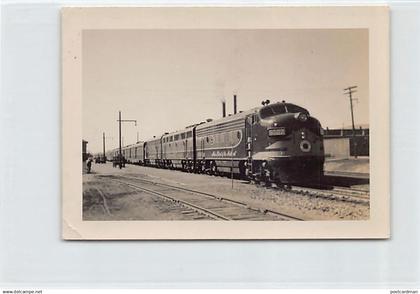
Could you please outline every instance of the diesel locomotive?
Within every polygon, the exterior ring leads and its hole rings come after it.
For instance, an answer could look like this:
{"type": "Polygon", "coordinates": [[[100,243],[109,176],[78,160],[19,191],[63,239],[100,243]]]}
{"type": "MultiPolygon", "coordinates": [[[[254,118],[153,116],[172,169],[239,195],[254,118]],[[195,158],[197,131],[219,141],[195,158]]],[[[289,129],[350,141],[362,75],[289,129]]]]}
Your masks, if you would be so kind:
{"type": "MultiPolygon", "coordinates": [[[[155,167],[181,170],[191,172],[213,174],[234,174],[240,177],[266,183],[288,184],[308,182],[319,182],[323,174],[324,157],[323,130],[319,121],[310,115],[308,110],[294,104],[283,101],[278,103],[268,104],[216,120],[211,120],[190,126],[180,131],[164,134],[158,138],[144,142],[140,142],[123,148],[122,155],[126,162],[155,167]]],[[[109,153],[108,158],[118,156],[118,150],[114,150],[109,153]]]]}

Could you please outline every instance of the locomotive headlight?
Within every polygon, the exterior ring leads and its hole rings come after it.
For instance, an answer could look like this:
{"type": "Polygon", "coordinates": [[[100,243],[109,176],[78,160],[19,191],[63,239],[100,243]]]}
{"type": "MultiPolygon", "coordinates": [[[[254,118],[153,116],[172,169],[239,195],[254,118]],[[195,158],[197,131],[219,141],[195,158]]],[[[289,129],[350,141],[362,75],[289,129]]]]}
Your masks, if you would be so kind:
{"type": "Polygon", "coordinates": [[[312,147],[310,142],[306,140],[302,140],[300,144],[300,148],[302,152],[309,152],[311,151],[311,147],[312,147]]]}
{"type": "Polygon", "coordinates": [[[303,122],[307,121],[308,117],[308,115],[304,113],[299,113],[299,116],[298,114],[297,119],[303,122]]]}

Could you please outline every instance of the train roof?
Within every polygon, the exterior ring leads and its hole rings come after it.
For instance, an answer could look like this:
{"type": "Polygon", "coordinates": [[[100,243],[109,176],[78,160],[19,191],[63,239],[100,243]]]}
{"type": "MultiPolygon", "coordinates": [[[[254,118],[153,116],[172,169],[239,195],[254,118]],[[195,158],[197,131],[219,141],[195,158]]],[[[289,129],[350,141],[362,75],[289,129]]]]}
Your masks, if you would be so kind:
{"type": "Polygon", "coordinates": [[[184,129],[175,131],[173,132],[168,133],[163,135],[162,137],[165,137],[178,134],[186,133],[192,131],[193,129],[196,125],[192,125],[194,126],[189,126],[184,129]]]}
{"type": "Polygon", "coordinates": [[[146,141],[146,143],[149,143],[147,144],[151,143],[160,142],[161,138],[162,137],[164,136],[159,136],[155,138],[153,138],[151,139],[146,141]]]}
{"type": "MultiPolygon", "coordinates": [[[[188,126],[184,129],[179,130],[167,133],[152,139],[145,141],[149,143],[156,141],[160,141],[162,138],[174,135],[188,132],[193,130],[194,126],[198,130],[222,124],[244,119],[249,115],[257,112],[262,108],[267,106],[258,106],[246,111],[243,111],[236,114],[232,114],[225,117],[214,120],[202,122],[188,126]]],[[[283,103],[287,105],[295,105],[295,104],[282,101],[283,102],[275,102],[268,105],[282,104],[283,103]]]]}
{"type": "MultiPolygon", "coordinates": [[[[138,141],[140,142],[136,142],[136,143],[124,146],[122,146],[121,150],[126,150],[134,147],[143,146],[145,142],[143,141],[138,141]]],[[[119,150],[118,146],[117,148],[114,148],[106,151],[106,153],[114,152],[119,151],[119,150]]]]}
{"type": "MultiPolygon", "coordinates": [[[[144,142],[143,141],[139,141],[139,142],[128,145],[122,147],[123,150],[135,147],[142,146],[144,145],[144,142]]],[[[120,148],[115,148],[118,149],[120,148]]]]}
{"type": "Polygon", "coordinates": [[[209,122],[202,123],[197,126],[197,130],[205,128],[235,121],[239,120],[243,120],[250,114],[257,112],[260,107],[256,107],[251,109],[247,111],[240,112],[236,114],[234,114],[209,122]]]}

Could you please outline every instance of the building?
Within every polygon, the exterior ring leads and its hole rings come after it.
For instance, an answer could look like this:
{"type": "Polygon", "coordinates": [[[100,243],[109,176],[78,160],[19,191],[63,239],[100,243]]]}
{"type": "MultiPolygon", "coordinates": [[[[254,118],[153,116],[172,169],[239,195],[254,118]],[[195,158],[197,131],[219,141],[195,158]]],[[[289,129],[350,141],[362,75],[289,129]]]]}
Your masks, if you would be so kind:
{"type": "Polygon", "coordinates": [[[324,148],[326,157],[335,158],[347,158],[353,156],[369,156],[369,128],[360,128],[355,130],[353,135],[353,129],[330,129],[328,128],[324,129],[324,148]]]}

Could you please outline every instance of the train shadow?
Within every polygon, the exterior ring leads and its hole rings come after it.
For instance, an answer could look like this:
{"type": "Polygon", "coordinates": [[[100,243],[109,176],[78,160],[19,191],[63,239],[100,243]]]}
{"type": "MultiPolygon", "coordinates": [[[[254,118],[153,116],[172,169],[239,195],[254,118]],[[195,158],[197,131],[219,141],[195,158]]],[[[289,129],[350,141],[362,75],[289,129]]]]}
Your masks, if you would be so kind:
{"type": "MultiPolygon", "coordinates": [[[[359,178],[340,176],[332,176],[328,175],[323,177],[320,182],[301,182],[291,183],[291,185],[296,185],[302,187],[311,188],[313,189],[332,190],[337,186],[342,187],[350,187],[358,185],[369,185],[369,179],[363,178],[359,178]]],[[[241,179],[240,184],[255,184],[254,182],[249,180],[241,179]]]]}
{"type": "Polygon", "coordinates": [[[322,184],[326,186],[338,186],[349,187],[357,185],[368,185],[370,182],[369,178],[362,178],[350,177],[342,176],[324,175],[323,179],[322,180],[322,184]]]}

